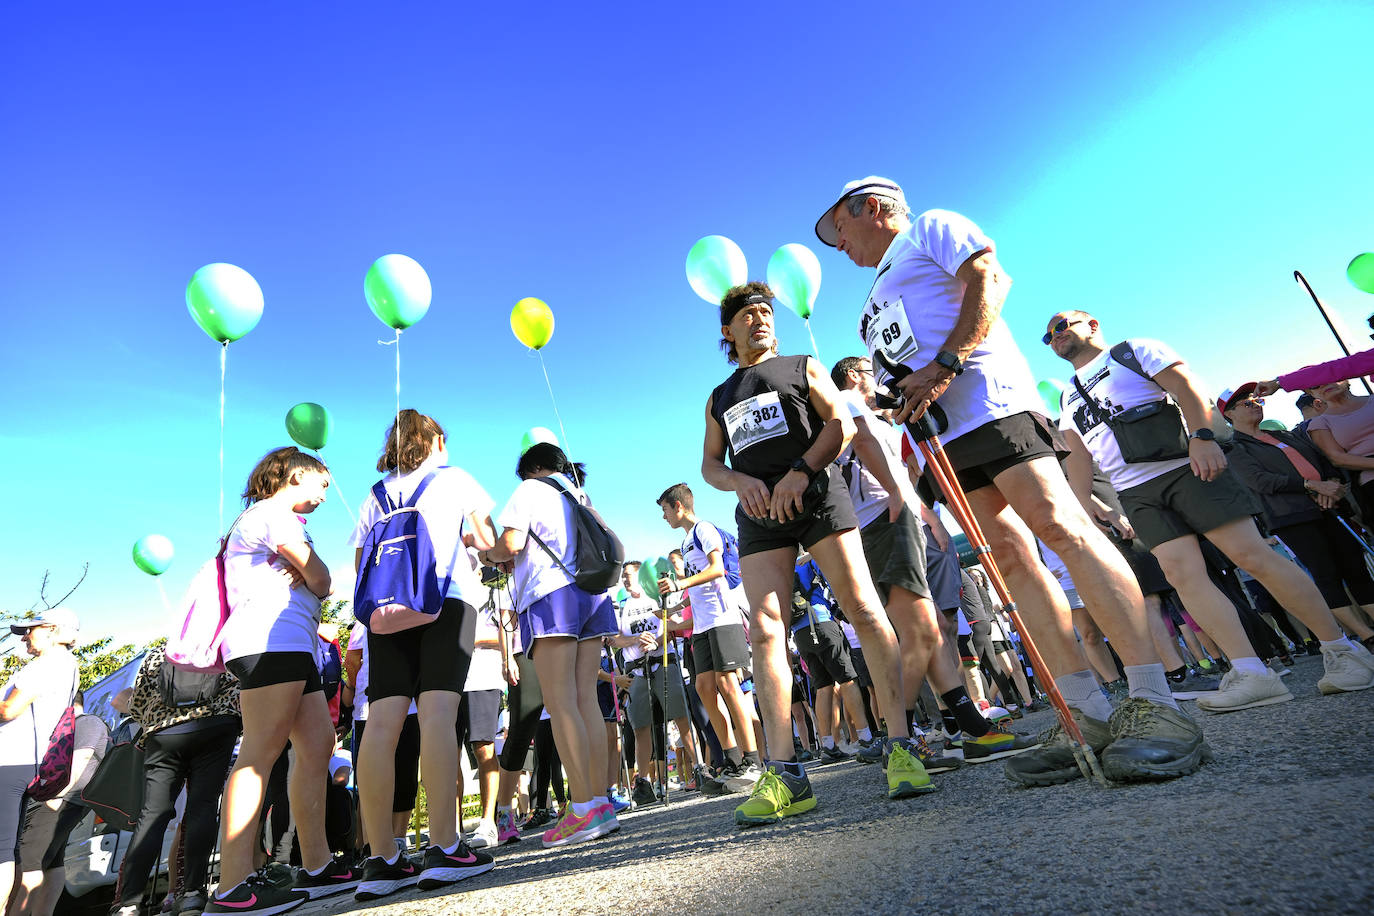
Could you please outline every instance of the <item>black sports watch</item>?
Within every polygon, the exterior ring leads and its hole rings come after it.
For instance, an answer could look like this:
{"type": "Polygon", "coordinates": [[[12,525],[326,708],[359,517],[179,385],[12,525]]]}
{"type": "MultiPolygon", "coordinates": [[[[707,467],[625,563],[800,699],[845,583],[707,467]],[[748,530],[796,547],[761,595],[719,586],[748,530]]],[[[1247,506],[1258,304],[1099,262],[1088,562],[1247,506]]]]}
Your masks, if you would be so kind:
{"type": "Polygon", "coordinates": [[[790,470],[801,472],[809,478],[815,473],[801,456],[791,461],[790,470]]]}
{"type": "Polygon", "coordinates": [[[964,367],[962,362],[957,355],[951,352],[942,350],[938,352],[933,361],[936,364],[952,372],[956,376],[962,374],[964,367]]]}
{"type": "Polygon", "coordinates": [[[1212,429],[1208,428],[1201,428],[1194,432],[1190,437],[1192,439],[1197,439],[1203,441],[1215,441],[1215,435],[1212,429]]]}

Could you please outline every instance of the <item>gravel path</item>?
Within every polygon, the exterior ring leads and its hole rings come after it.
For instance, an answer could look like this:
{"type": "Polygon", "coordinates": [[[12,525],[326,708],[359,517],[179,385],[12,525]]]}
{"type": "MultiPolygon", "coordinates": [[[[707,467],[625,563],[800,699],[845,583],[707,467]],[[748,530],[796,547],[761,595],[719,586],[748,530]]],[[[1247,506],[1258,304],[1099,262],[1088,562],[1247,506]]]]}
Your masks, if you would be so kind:
{"type": "MultiPolygon", "coordinates": [[[[1374,913],[1369,861],[1374,839],[1374,778],[1368,770],[1374,746],[1374,690],[1332,697],[1319,696],[1320,659],[1303,658],[1287,679],[1295,701],[1222,716],[1200,715],[1217,760],[1192,776],[1170,782],[1103,789],[1080,781],[1064,786],[1028,790],[1009,782],[996,761],[933,777],[941,791],[912,800],[889,802],[880,770],[848,762],[810,770],[820,804],[815,811],[777,826],[738,830],[730,817],[739,797],[712,799],[678,794],[670,807],[628,813],[613,837],[561,851],[539,849],[537,832],[500,851],[494,871],[444,891],[409,891],[384,902],[359,906],[346,895],[314,902],[295,913],[475,914],[724,913],[1205,913],[1209,914],[1374,913]]],[[[1016,723],[1028,734],[1053,724],[1047,711],[1016,723]]]]}

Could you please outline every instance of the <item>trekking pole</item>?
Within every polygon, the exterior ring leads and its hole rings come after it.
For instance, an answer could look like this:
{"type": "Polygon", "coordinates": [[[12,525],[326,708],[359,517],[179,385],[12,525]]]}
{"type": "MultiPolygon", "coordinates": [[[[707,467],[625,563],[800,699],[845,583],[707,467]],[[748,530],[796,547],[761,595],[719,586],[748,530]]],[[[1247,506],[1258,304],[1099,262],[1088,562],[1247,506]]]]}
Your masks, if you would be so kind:
{"type": "Polygon", "coordinates": [[[1335,516],[1340,523],[1360,545],[1365,554],[1374,555],[1374,550],[1364,538],[1343,518],[1339,515],[1335,516]]]}
{"type": "MultiPolygon", "coordinates": [[[[1047,665],[1033,642],[983,533],[968,503],[967,498],[938,436],[934,420],[927,411],[921,417],[908,421],[907,428],[917,443],[956,520],[968,538],[971,546],[988,573],[989,578],[1013,623],[1021,635],[1022,645],[1035,671],[1039,673],[1048,697],[1055,708],[1061,725],[1072,743],[1075,760],[1084,776],[1107,785],[1105,775],[1094,752],[1083,736],[1047,665]]],[[[913,371],[905,365],[894,365],[880,350],[875,353],[875,360],[895,381],[913,371]]]]}

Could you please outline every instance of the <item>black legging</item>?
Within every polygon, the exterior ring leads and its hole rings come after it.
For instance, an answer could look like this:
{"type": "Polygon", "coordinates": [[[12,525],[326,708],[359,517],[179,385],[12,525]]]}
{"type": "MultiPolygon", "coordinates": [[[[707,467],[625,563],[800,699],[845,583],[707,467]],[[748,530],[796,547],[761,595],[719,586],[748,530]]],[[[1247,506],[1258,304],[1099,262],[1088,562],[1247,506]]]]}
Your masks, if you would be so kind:
{"type": "Polygon", "coordinates": [[[552,729],[551,720],[540,720],[537,727],[534,746],[535,780],[535,791],[531,801],[534,808],[541,809],[549,808],[548,798],[550,787],[561,807],[566,801],[565,787],[562,776],[561,762],[552,729]]]}
{"type": "Polygon", "coordinates": [[[700,740],[698,747],[706,747],[711,765],[718,768],[724,765],[725,758],[719,741],[693,681],[685,685],[690,717],[700,740]]]}
{"type": "Polygon", "coordinates": [[[176,734],[152,733],[146,739],[145,783],[143,809],[121,867],[119,906],[138,905],[150,873],[159,858],[166,829],[173,816],[176,802],[184,782],[188,794],[183,816],[184,886],[189,889],[205,889],[209,857],[215,845],[219,823],[219,800],[229,769],[234,747],[241,729],[238,718],[216,717],[200,727],[176,734]]]}
{"type": "Polygon", "coordinates": [[[1310,574],[1330,609],[1342,608],[1351,605],[1351,598],[1346,592],[1347,585],[1356,603],[1361,605],[1374,604],[1374,584],[1365,562],[1365,550],[1353,534],[1345,529],[1336,515],[1328,510],[1319,520],[1274,529],[1273,533],[1287,545],[1310,574]]]}
{"type": "Polygon", "coordinates": [[[537,732],[544,706],[541,689],[532,663],[523,652],[514,654],[519,681],[509,689],[508,696],[509,725],[506,738],[500,758],[500,767],[505,771],[518,772],[524,769],[526,755],[537,732]]]}
{"type": "Polygon", "coordinates": [[[1004,703],[1011,703],[1018,694],[1009,678],[1000,665],[993,650],[991,635],[992,630],[990,622],[986,620],[970,621],[971,640],[984,672],[992,678],[996,685],[1004,703]]]}

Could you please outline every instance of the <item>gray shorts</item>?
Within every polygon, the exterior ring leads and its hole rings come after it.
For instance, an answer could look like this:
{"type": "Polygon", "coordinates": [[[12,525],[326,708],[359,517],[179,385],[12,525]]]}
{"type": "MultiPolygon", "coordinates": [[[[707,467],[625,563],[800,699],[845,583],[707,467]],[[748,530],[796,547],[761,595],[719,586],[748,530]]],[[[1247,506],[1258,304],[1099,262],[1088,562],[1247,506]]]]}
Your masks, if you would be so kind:
{"type": "Polygon", "coordinates": [[[1259,513],[1261,508],[1255,495],[1232,469],[1226,468],[1220,476],[1209,482],[1203,482],[1193,474],[1190,467],[1184,466],[1120,492],[1123,508],[1137,534],[1137,540],[1152,550],[1166,542],[1189,535],[1203,535],[1229,522],[1259,513]]]}
{"type": "Polygon", "coordinates": [[[878,519],[861,529],[862,544],[871,575],[884,604],[888,602],[891,588],[900,587],[920,597],[931,598],[931,592],[926,578],[925,557],[925,538],[921,528],[910,508],[904,506],[896,522],[891,522],[885,511],[878,519]]]}
{"type": "Polygon", "coordinates": [[[650,673],[644,674],[642,668],[631,676],[628,716],[631,727],[636,730],[650,726],[653,721],[653,705],[657,704],[662,709],[664,702],[664,674],[667,673],[667,720],[673,720],[688,717],[688,709],[681,668],[676,662],[670,662],[667,666],[655,665],[650,673]]]}
{"type": "Polygon", "coordinates": [[[460,745],[464,743],[480,744],[494,742],[497,733],[503,692],[499,689],[484,690],[464,692],[460,700],[458,719],[458,737],[460,745]]]}

